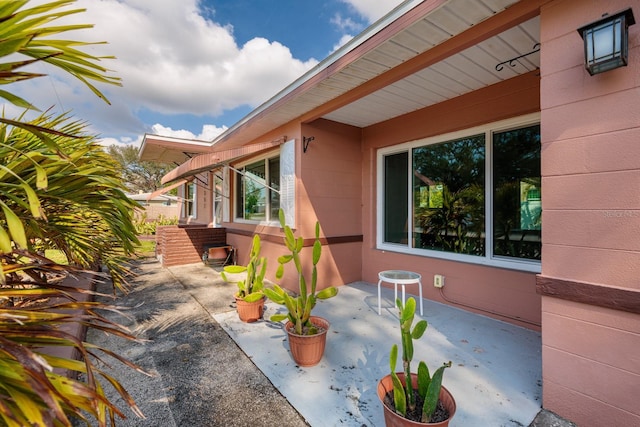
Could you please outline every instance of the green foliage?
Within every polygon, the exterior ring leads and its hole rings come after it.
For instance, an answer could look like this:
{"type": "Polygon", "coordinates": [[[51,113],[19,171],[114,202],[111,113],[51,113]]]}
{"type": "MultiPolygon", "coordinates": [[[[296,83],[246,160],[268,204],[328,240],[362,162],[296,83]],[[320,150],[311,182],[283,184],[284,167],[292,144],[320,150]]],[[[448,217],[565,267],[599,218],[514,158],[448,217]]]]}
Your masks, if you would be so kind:
{"type": "Polygon", "coordinates": [[[252,247],[250,252],[249,263],[245,266],[239,266],[235,265],[229,266],[225,266],[221,275],[226,282],[235,283],[228,278],[227,274],[239,274],[247,272],[244,280],[235,281],[238,287],[238,291],[235,296],[247,302],[253,302],[258,301],[264,297],[264,279],[266,274],[267,264],[267,259],[264,257],[260,257],[261,245],[260,237],[256,234],[253,238],[252,247]]]}
{"type": "Polygon", "coordinates": [[[284,274],[284,265],[292,261],[298,274],[298,296],[290,296],[280,285],[275,285],[271,288],[265,288],[264,293],[271,300],[286,307],[288,311],[288,315],[278,314],[271,316],[271,321],[281,321],[287,319],[293,323],[295,333],[301,335],[313,335],[318,332],[314,325],[309,320],[313,309],[318,299],[327,299],[337,295],[338,289],[332,286],[316,292],[317,280],[317,265],[321,257],[320,224],[316,221],[315,232],[315,237],[312,254],[312,268],[310,288],[307,283],[307,279],[304,274],[302,261],[300,255],[304,245],[304,240],[301,236],[296,239],[291,228],[285,224],[284,210],[279,209],[279,220],[285,234],[284,239],[285,244],[290,253],[279,257],[278,261],[279,265],[276,274],[276,279],[281,279],[284,274]]]}
{"type": "Polygon", "coordinates": [[[416,212],[416,221],[422,229],[421,243],[422,247],[442,250],[450,252],[480,255],[484,254],[484,241],[482,237],[484,230],[484,193],[482,187],[474,184],[454,192],[450,191],[447,185],[443,185],[441,205],[437,208],[419,208],[416,212]]]}
{"type": "Polygon", "coordinates": [[[129,192],[136,193],[140,191],[145,192],[152,192],[161,187],[161,178],[173,168],[173,165],[154,162],[139,161],[139,148],[132,145],[118,146],[112,145],[106,148],[109,154],[120,166],[123,180],[129,192]]]}
{"type": "MultiPolygon", "coordinates": [[[[405,306],[399,299],[395,302],[399,310],[399,318],[402,348],[402,356],[405,385],[403,386],[396,372],[398,353],[397,343],[393,345],[390,352],[390,372],[394,388],[394,403],[397,413],[405,417],[408,410],[414,411],[416,404],[413,381],[411,375],[411,366],[414,350],[413,340],[420,339],[424,334],[428,325],[426,320],[422,319],[413,326],[415,316],[416,302],[413,297],[407,299],[405,306]]],[[[439,397],[444,369],[451,366],[450,361],[439,367],[431,377],[426,362],[420,361],[417,372],[417,390],[424,403],[421,410],[423,423],[429,422],[436,408],[439,397]]]]}
{"type": "Polygon", "coordinates": [[[172,225],[176,225],[180,222],[177,217],[166,217],[163,215],[159,215],[159,217],[152,221],[147,220],[147,213],[143,213],[134,219],[134,224],[137,235],[155,235],[158,226],[172,225]]]}
{"type": "MultiPolygon", "coordinates": [[[[111,322],[99,314],[98,309],[116,309],[100,303],[76,301],[72,293],[88,291],[62,286],[61,280],[70,275],[80,275],[104,263],[109,270],[115,286],[125,290],[129,270],[125,261],[139,243],[132,220],[133,212],[139,205],[126,197],[118,166],[87,131],[87,124],[72,120],[65,114],[56,117],[44,113],[34,119],[0,117],[0,310],[3,314],[0,318],[0,424],[11,426],[71,426],[70,418],[75,417],[89,425],[94,418],[101,427],[124,415],[105,395],[101,381],[109,382],[136,414],[142,415],[131,397],[116,379],[98,368],[92,358],[98,358],[101,351],[136,369],[135,365],[115,353],[81,341],[59,329],[63,324],[77,324],[130,339],[136,339],[123,327],[111,322]],[[53,357],[44,348],[72,348],[81,356],[79,360],[53,357]],[[56,262],[41,255],[53,251],[60,253],[66,262],[56,262]],[[72,372],[70,378],[60,374],[65,370],[72,372]],[[76,379],[77,374],[83,374],[84,380],[76,379]]],[[[99,63],[103,58],[79,50],[92,44],[55,38],[69,31],[90,28],[91,25],[49,25],[52,21],[84,11],[66,8],[75,1],[61,0],[27,8],[28,0],[0,1],[0,86],[42,76],[22,69],[38,61],[57,68],[74,76],[104,101],[109,102],[91,82],[118,84],[120,79],[112,76],[99,63]]],[[[0,90],[0,97],[21,108],[37,110],[31,103],[5,90],[0,90]]]]}

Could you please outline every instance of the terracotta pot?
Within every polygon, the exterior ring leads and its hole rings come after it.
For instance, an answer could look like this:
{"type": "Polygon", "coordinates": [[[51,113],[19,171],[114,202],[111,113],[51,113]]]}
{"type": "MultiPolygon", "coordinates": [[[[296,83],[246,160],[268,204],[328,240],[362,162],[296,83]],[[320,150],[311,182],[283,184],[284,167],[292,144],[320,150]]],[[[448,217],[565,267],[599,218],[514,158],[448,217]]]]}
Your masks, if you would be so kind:
{"type": "Polygon", "coordinates": [[[293,323],[289,322],[284,326],[287,332],[290,349],[292,357],[298,366],[305,367],[309,367],[317,365],[323,357],[326,341],[326,337],[330,324],[327,320],[316,316],[310,316],[311,323],[325,330],[317,335],[299,335],[292,332],[293,323]]]}
{"type": "Polygon", "coordinates": [[[235,297],[236,301],[238,315],[241,321],[248,323],[255,322],[262,318],[263,313],[264,309],[265,299],[264,297],[260,300],[253,302],[246,302],[241,298],[235,297]]]}
{"type": "Polygon", "coordinates": [[[208,249],[208,258],[211,260],[224,260],[226,259],[228,255],[226,247],[214,247],[208,249]]]}
{"type": "MultiPolygon", "coordinates": [[[[383,403],[386,394],[393,391],[393,384],[390,374],[380,380],[378,384],[377,391],[378,396],[382,404],[384,412],[385,424],[388,427],[421,426],[431,426],[444,427],[449,425],[449,421],[453,418],[456,410],[456,403],[450,392],[442,385],[439,398],[442,403],[449,413],[449,418],[444,421],[436,423],[423,423],[409,420],[403,417],[383,403]]],[[[405,374],[399,371],[397,374],[402,384],[405,385],[405,374]]],[[[413,385],[417,384],[417,374],[411,373],[413,385]]]]}

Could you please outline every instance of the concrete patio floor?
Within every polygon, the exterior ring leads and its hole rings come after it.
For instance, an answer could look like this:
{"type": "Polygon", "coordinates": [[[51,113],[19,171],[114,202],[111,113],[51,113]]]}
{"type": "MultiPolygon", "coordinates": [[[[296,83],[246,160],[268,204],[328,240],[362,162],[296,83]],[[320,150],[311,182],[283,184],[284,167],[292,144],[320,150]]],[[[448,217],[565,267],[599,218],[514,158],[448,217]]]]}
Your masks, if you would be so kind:
{"type": "MultiPolygon", "coordinates": [[[[298,369],[291,360],[282,325],[265,321],[246,325],[238,320],[232,301],[236,286],[222,281],[219,269],[201,263],[165,268],[152,258],[135,261],[136,278],[129,293],[119,298],[117,304],[128,316],[118,311],[104,312],[107,318],[130,328],[141,340],[134,343],[94,329],[88,330],[87,341],[120,353],[152,375],[137,372],[105,355],[95,364],[119,380],[131,394],[145,415],[145,419],[137,418],[110,386],[104,391],[128,418],[116,420],[119,427],[211,427],[280,426],[285,427],[384,426],[381,405],[375,393],[378,379],[387,373],[389,347],[398,340],[397,319],[392,304],[392,290],[383,290],[383,316],[377,316],[377,286],[359,282],[342,288],[334,299],[319,302],[314,312],[331,322],[325,355],[317,367],[298,369]]],[[[538,333],[436,303],[424,300],[425,317],[431,325],[416,347],[416,360],[425,359],[433,368],[450,359],[454,365],[445,372],[444,383],[454,394],[458,407],[452,426],[496,427],[500,426],[575,427],[572,423],[540,408],[540,337],[538,333]]],[[[267,303],[267,318],[282,307],[267,303]]],[[[110,293],[110,284],[104,283],[98,286],[105,293],[110,293]]],[[[114,302],[107,297],[98,297],[108,303],[114,302]]]]}
{"type": "MultiPolygon", "coordinates": [[[[393,289],[383,289],[382,316],[377,315],[377,289],[375,285],[360,282],[341,287],[337,296],[317,304],[314,313],[331,321],[324,357],[316,367],[298,368],[290,357],[285,333],[280,324],[264,321],[248,324],[240,322],[235,312],[213,314],[214,318],[311,426],[384,426],[383,411],[376,393],[377,381],[389,371],[388,356],[391,345],[399,342],[397,313],[392,304],[393,289]]],[[[541,340],[540,333],[424,299],[424,317],[430,324],[423,338],[415,343],[415,370],[419,360],[425,360],[432,370],[450,359],[454,365],[445,371],[443,383],[453,394],[457,403],[457,411],[450,426],[529,426],[541,409],[541,340]]],[[[269,302],[266,307],[265,319],[283,308],[269,302]]]]}

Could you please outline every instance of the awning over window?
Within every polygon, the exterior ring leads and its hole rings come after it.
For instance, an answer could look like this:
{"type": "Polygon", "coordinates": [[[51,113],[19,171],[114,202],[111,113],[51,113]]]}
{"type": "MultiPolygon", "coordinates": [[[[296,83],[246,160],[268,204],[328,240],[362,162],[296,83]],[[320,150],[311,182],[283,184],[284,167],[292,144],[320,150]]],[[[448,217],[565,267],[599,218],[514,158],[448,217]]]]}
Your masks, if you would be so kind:
{"type": "Polygon", "coordinates": [[[161,195],[165,194],[169,191],[180,186],[187,182],[187,180],[186,179],[182,179],[167,186],[159,189],[153,192],[147,197],[147,201],[151,200],[161,195]]]}
{"type": "Polygon", "coordinates": [[[287,140],[285,136],[284,138],[269,142],[253,144],[241,147],[231,149],[216,151],[198,155],[188,160],[165,175],[162,179],[162,183],[164,184],[188,177],[196,175],[202,172],[212,170],[231,161],[278,146],[287,140]]]}

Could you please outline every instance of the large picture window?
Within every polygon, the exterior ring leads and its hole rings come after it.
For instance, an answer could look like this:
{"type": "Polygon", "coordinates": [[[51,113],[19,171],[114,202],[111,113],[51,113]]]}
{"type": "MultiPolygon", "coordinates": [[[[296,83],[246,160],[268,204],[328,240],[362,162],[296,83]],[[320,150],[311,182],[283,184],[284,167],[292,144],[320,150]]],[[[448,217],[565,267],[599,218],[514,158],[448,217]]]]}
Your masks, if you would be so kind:
{"type": "Polygon", "coordinates": [[[540,161],[540,125],[527,120],[502,122],[445,136],[418,141],[381,150],[378,157],[379,173],[379,197],[378,248],[393,250],[442,258],[537,271],[541,254],[541,184],[540,161]]]}
{"type": "Polygon", "coordinates": [[[259,222],[268,221],[276,221],[278,218],[278,212],[280,205],[280,195],[279,191],[280,183],[280,158],[277,156],[270,158],[264,159],[248,164],[241,168],[236,173],[236,219],[240,219],[259,222]]]}

